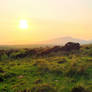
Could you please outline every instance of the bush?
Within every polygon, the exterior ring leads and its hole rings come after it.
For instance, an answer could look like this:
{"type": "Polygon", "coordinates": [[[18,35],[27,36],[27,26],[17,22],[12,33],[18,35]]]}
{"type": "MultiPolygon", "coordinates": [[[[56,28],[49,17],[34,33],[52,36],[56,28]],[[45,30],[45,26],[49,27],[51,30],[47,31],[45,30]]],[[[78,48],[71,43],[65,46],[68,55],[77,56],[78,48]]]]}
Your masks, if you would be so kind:
{"type": "Polygon", "coordinates": [[[39,85],[35,85],[31,90],[31,92],[57,92],[56,89],[56,88],[49,84],[41,84],[39,85]]]}
{"type": "Polygon", "coordinates": [[[79,87],[74,87],[71,92],[88,92],[84,87],[78,86],[79,87]]]}

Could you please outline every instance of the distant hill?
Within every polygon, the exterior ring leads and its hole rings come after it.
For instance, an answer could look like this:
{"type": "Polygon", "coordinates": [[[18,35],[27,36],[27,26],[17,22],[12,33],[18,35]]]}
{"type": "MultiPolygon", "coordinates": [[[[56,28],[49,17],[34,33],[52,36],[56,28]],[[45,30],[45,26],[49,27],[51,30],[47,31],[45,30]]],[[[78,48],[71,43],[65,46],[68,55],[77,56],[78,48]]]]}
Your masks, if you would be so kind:
{"type": "Polygon", "coordinates": [[[67,43],[68,42],[77,42],[81,44],[81,45],[84,44],[91,44],[92,42],[91,40],[82,40],[77,38],[67,37],[60,37],[62,38],[58,38],[46,41],[40,42],[43,44],[58,45],[63,45],[67,43]]]}
{"type": "Polygon", "coordinates": [[[77,42],[81,44],[82,45],[88,44],[92,44],[92,40],[84,40],[76,38],[68,37],[60,37],[62,38],[58,38],[46,41],[37,42],[34,44],[29,44],[15,45],[0,45],[0,49],[12,49],[25,48],[34,48],[45,47],[49,47],[47,46],[52,47],[54,45],[61,45],[61,46],[66,44],[68,42],[77,42]]]}

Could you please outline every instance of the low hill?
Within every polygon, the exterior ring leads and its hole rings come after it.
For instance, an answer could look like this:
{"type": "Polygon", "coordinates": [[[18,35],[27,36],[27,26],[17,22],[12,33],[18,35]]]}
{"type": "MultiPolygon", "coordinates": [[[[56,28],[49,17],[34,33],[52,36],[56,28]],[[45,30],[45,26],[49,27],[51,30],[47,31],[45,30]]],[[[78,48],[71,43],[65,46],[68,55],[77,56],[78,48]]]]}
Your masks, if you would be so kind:
{"type": "Polygon", "coordinates": [[[76,38],[68,37],[61,37],[59,38],[58,38],[46,41],[40,42],[43,44],[58,45],[64,45],[68,42],[77,42],[81,44],[88,44],[92,43],[92,41],[90,40],[84,40],[76,38]]]}

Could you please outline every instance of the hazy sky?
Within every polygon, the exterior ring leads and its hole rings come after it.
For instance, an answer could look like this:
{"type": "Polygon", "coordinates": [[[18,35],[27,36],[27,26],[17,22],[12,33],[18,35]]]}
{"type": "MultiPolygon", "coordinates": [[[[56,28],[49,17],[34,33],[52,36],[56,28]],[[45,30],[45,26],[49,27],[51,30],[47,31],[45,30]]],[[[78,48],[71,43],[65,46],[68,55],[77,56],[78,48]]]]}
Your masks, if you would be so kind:
{"type": "Polygon", "coordinates": [[[60,37],[69,36],[77,38],[86,39],[92,39],[92,0],[0,0],[0,44],[7,44],[28,43],[32,43],[38,41],[46,40],[55,38],[60,37]],[[19,21],[23,19],[24,19],[28,21],[28,24],[29,28],[27,29],[20,29],[19,26],[19,21]]]}

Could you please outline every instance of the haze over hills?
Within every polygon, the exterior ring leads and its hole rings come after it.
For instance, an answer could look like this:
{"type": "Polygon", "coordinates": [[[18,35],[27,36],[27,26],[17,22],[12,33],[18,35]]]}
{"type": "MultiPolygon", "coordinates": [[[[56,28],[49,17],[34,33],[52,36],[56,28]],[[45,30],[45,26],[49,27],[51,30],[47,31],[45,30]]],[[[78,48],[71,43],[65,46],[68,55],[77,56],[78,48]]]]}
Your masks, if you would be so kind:
{"type": "Polygon", "coordinates": [[[81,45],[86,44],[91,44],[92,42],[92,40],[84,40],[76,38],[68,37],[62,37],[58,38],[50,40],[38,42],[36,42],[32,44],[33,43],[27,44],[14,44],[6,45],[8,44],[4,45],[0,45],[0,49],[5,49],[18,48],[36,48],[49,46],[58,45],[62,46],[66,44],[68,42],[77,42],[81,44],[81,45]]]}
{"type": "Polygon", "coordinates": [[[81,45],[84,44],[91,44],[92,42],[92,40],[84,40],[76,38],[68,37],[61,37],[59,38],[58,38],[46,41],[40,42],[43,44],[58,45],[63,45],[67,43],[68,42],[77,42],[81,44],[81,45]]]}

